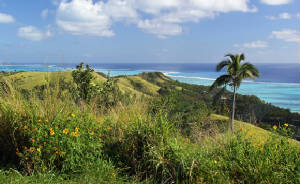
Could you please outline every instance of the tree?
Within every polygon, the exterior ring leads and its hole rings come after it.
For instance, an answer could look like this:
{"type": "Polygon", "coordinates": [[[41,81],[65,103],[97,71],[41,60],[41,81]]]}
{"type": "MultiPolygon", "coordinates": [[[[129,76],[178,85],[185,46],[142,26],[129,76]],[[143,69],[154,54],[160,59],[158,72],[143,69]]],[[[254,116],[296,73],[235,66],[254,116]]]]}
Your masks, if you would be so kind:
{"type": "Polygon", "coordinates": [[[226,59],[217,64],[216,69],[217,72],[221,71],[224,67],[228,67],[226,69],[226,74],[222,75],[215,80],[211,87],[211,90],[217,87],[222,87],[225,89],[227,85],[231,86],[233,89],[232,114],[231,117],[231,130],[233,133],[234,119],[235,113],[236,93],[243,79],[250,78],[254,80],[256,76],[257,77],[261,77],[260,76],[258,69],[252,64],[248,62],[242,64],[241,62],[245,60],[245,58],[244,54],[236,55],[230,54],[225,55],[225,57],[230,57],[226,59]]]}
{"type": "Polygon", "coordinates": [[[93,88],[92,83],[93,78],[94,80],[93,72],[94,70],[90,68],[88,64],[87,63],[86,68],[84,68],[84,64],[82,61],[80,64],[76,66],[76,68],[77,70],[72,71],[72,76],[74,81],[77,85],[77,89],[79,93],[79,97],[84,100],[89,101],[91,97],[91,93],[93,88]]]}

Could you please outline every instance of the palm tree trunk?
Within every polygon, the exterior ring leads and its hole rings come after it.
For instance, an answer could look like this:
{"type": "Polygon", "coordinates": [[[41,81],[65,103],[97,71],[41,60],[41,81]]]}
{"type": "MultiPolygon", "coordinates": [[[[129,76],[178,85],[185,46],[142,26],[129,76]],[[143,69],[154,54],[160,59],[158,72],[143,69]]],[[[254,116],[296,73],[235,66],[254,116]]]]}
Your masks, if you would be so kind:
{"type": "Polygon", "coordinates": [[[233,134],[234,130],[234,123],[235,109],[236,94],[236,88],[238,88],[234,85],[233,100],[232,105],[232,109],[231,124],[231,131],[233,134]]]}

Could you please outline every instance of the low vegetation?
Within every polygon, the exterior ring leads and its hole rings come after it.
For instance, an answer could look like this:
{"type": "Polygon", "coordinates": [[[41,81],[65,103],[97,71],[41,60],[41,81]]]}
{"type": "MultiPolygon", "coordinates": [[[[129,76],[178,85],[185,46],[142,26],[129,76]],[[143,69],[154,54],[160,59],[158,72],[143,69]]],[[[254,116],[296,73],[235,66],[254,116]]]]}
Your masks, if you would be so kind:
{"type": "Polygon", "coordinates": [[[289,138],[292,131],[288,123],[271,127],[272,131],[267,131],[247,123],[235,121],[235,134],[228,132],[228,117],[215,114],[216,110],[212,104],[212,100],[217,91],[207,94],[207,87],[184,84],[174,81],[164,76],[160,73],[145,73],[138,76],[113,78],[92,72],[82,64],[76,72],[62,72],[46,74],[42,73],[20,73],[2,76],[1,81],[0,116],[0,183],[7,183],[300,183],[300,159],[299,142],[289,138]],[[30,77],[39,75],[40,81],[34,81],[35,87],[27,83],[30,77]],[[24,76],[23,81],[17,80],[20,75],[24,76]],[[89,76],[87,80],[83,80],[82,76],[89,76]],[[125,88],[125,83],[132,87],[125,88]],[[147,88],[151,90],[146,93],[147,88]]]}

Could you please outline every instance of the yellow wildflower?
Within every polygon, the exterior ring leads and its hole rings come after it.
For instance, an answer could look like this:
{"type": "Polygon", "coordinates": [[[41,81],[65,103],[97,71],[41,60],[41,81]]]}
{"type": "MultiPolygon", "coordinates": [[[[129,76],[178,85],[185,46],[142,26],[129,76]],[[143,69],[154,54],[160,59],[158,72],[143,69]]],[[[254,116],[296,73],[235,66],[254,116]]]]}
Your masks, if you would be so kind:
{"type": "Polygon", "coordinates": [[[25,124],[24,129],[24,130],[28,129],[28,128],[25,124]]]}
{"type": "Polygon", "coordinates": [[[39,152],[42,150],[39,148],[35,149],[39,152]]]}
{"type": "Polygon", "coordinates": [[[94,135],[94,131],[93,131],[89,133],[91,134],[89,135],[94,135]]]}
{"type": "Polygon", "coordinates": [[[50,135],[54,135],[55,133],[53,129],[51,127],[50,129],[50,135]]]}
{"type": "Polygon", "coordinates": [[[217,162],[218,161],[214,160],[214,163],[217,164],[217,162]]]}
{"type": "Polygon", "coordinates": [[[63,132],[63,134],[68,134],[68,129],[64,129],[63,132]]]}
{"type": "Polygon", "coordinates": [[[76,136],[76,134],[77,133],[73,132],[71,134],[72,137],[76,136]]]}
{"type": "Polygon", "coordinates": [[[283,125],[286,127],[290,126],[286,123],[283,125]]]}
{"type": "Polygon", "coordinates": [[[276,130],[277,128],[276,124],[275,126],[274,124],[273,129],[276,130]]]}
{"type": "Polygon", "coordinates": [[[48,120],[46,118],[45,122],[48,123],[48,120]]]}
{"type": "Polygon", "coordinates": [[[78,126],[77,128],[76,126],[75,131],[78,132],[79,130],[78,126]]]}
{"type": "Polygon", "coordinates": [[[73,112],[71,115],[74,119],[75,115],[73,112]]]}
{"type": "Polygon", "coordinates": [[[41,118],[40,120],[39,118],[38,122],[42,122],[41,118]]]}

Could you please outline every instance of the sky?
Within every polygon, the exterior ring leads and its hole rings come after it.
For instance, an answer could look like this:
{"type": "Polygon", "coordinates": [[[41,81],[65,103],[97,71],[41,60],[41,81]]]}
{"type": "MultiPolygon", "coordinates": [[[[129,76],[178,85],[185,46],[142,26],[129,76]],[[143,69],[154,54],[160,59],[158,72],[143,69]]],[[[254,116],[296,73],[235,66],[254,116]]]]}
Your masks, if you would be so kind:
{"type": "Polygon", "coordinates": [[[25,0],[0,0],[0,63],[77,63],[81,61],[92,63],[214,63],[222,60],[226,53],[245,53],[247,61],[255,63],[300,63],[300,0],[294,0],[25,0]]]}

